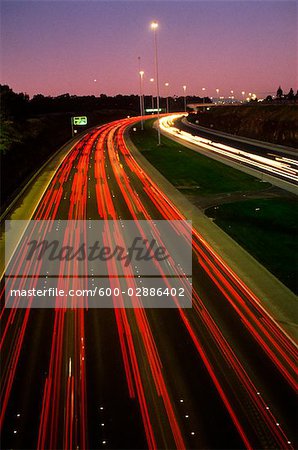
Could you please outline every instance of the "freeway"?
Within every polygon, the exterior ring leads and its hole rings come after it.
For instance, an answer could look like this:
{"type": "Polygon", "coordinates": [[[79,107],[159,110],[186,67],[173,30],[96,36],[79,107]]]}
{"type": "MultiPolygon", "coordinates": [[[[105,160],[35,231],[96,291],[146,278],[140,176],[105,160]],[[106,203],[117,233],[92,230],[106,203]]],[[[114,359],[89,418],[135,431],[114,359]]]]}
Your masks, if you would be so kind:
{"type": "Polygon", "coordinates": [[[235,137],[230,138],[221,136],[212,131],[209,133],[205,131],[198,130],[196,126],[186,122],[181,113],[176,115],[163,117],[160,122],[161,129],[165,134],[183,144],[191,144],[191,148],[204,154],[212,158],[218,159],[223,162],[231,162],[236,165],[241,170],[248,168],[253,170],[252,174],[260,173],[270,175],[270,180],[283,180],[281,186],[292,191],[297,192],[298,176],[298,163],[296,158],[292,155],[280,153],[280,150],[269,150],[257,145],[235,141],[235,137]]]}
{"type": "MultiPolygon", "coordinates": [[[[65,308],[45,309],[9,309],[4,306],[5,280],[2,284],[1,335],[2,368],[1,387],[1,424],[3,448],[72,449],[104,448],[151,449],[238,449],[247,448],[288,449],[295,448],[295,432],[296,346],[266,311],[259,300],[212,249],[197,230],[193,230],[192,245],[193,281],[192,292],[193,308],[157,309],[140,307],[135,298],[134,308],[124,309],[120,299],[115,299],[115,307],[108,309],[65,308]]],[[[124,140],[125,129],[140,119],[134,118],[114,122],[94,129],[81,139],[66,156],[45,192],[33,216],[34,220],[120,220],[167,220],[174,221],[184,219],[179,211],[133,158],[124,140]]],[[[72,243],[75,236],[69,235],[67,243],[72,243]]],[[[107,234],[107,242],[111,242],[114,236],[107,234]]],[[[127,280],[127,285],[133,286],[134,280],[127,280]]],[[[84,288],[84,280],[77,285],[84,288]]],[[[121,282],[113,279],[116,286],[121,282]]]]}

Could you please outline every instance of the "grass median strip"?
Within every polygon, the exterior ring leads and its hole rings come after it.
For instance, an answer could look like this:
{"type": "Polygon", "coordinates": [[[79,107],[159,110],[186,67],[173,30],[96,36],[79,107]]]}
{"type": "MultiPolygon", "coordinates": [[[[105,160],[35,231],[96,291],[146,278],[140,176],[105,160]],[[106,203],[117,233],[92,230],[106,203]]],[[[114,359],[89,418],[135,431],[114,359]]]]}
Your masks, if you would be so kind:
{"type": "Polygon", "coordinates": [[[297,282],[298,278],[298,214],[297,203],[295,199],[278,198],[270,199],[256,199],[225,204],[207,209],[205,212],[208,216],[213,218],[215,223],[219,226],[226,232],[270,271],[295,293],[298,293],[298,286],[297,282]]]}
{"type": "Polygon", "coordinates": [[[206,195],[241,191],[248,192],[267,188],[271,185],[267,183],[261,183],[260,180],[209,158],[201,155],[161,135],[161,146],[157,146],[156,130],[152,128],[153,119],[145,122],[145,130],[132,131],[130,135],[133,142],[151,164],[155,167],[179,190],[184,193],[187,189],[190,194],[196,193],[206,195]]]}
{"type": "Polygon", "coordinates": [[[298,219],[297,198],[293,195],[277,189],[274,193],[274,198],[266,198],[271,184],[261,183],[258,179],[197,153],[163,136],[161,146],[157,146],[156,130],[152,128],[153,120],[147,120],[145,124],[145,130],[131,131],[130,135],[133,142],[150,163],[157,169],[179,190],[192,202],[203,209],[204,204],[215,205],[205,210],[205,214],[212,219],[220,227],[295,293],[298,293],[298,287],[297,283],[298,275],[297,253],[298,249],[298,219]],[[259,197],[240,200],[243,193],[251,193],[250,197],[259,197]],[[227,201],[227,197],[218,195],[242,193],[240,195],[231,195],[231,202],[227,201]],[[201,201],[205,197],[208,201],[201,201]]]}

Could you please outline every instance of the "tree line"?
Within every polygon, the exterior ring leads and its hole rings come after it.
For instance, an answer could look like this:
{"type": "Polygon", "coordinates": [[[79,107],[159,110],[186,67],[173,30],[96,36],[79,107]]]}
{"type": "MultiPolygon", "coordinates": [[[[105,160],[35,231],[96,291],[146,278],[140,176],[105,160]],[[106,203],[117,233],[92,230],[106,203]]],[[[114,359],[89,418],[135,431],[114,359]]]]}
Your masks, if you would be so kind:
{"type": "Polygon", "coordinates": [[[284,93],[284,92],[280,85],[278,88],[275,96],[268,95],[265,100],[266,103],[298,103],[298,89],[294,95],[294,91],[291,87],[288,93],[284,93]]]}
{"type": "MultiPolygon", "coordinates": [[[[67,113],[86,114],[90,111],[103,110],[122,110],[131,111],[132,113],[139,114],[139,95],[124,95],[108,96],[104,94],[97,96],[93,95],[87,96],[78,96],[67,93],[54,97],[40,94],[34,95],[31,99],[27,94],[21,93],[16,93],[7,85],[0,85],[1,111],[1,117],[5,120],[20,120],[37,115],[57,113],[67,113]]],[[[173,96],[175,97],[169,97],[169,106],[171,111],[183,110],[184,106],[184,97],[173,96]]],[[[188,96],[187,101],[192,103],[197,102],[202,102],[209,103],[212,101],[207,97],[203,98],[195,96],[188,96]]],[[[151,108],[152,103],[152,96],[144,96],[145,108],[151,108]]],[[[165,109],[166,103],[166,98],[160,98],[160,106],[165,109]]]]}

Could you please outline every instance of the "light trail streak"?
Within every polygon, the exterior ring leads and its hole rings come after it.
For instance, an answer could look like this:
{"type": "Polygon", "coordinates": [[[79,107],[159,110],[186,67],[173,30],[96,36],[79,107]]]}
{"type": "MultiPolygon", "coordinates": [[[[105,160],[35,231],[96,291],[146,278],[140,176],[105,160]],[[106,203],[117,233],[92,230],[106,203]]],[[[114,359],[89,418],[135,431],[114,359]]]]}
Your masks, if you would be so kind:
{"type": "Polygon", "coordinates": [[[266,171],[274,176],[278,176],[297,185],[298,179],[298,169],[296,169],[297,161],[287,158],[274,157],[274,159],[267,157],[261,156],[210,140],[198,136],[194,136],[190,133],[180,130],[174,126],[174,120],[184,116],[178,113],[177,115],[167,116],[160,119],[160,128],[168,134],[195,145],[203,148],[215,154],[226,157],[240,164],[243,164],[258,170],[266,171]]]}
{"type": "MultiPolygon", "coordinates": [[[[263,337],[260,337],[260,333],[255,331],[251,326],[248,327],[250,331],[253,330],[253,333],[259,342],[289,382],[295,389],[297,386],[296,381],[296,364],[292,362],[297,360],[297,351],[294,345],[288,339],[278,325],[274,322],[265,309],[261,307],[260,303],[244,284],[226,265],[212,249],[212,254],[221,265],[225,268],[228,275],[237,281],[247,296],[251,305],[260,309],[265,317],[265,322],[270,324],[270,332],[274,331],[274,338],[264,329],[262,325],[247,307],[246,312],[254,319],[257,327],[261,328],[264,333],[274,346],[275,351],[277,350],[282,360],[287,362],[289,369],[286,369],[269,347],[263,337]],[[289,348],[292,359],[288,358],[288,354],[289,348]],[[294,375],[290,375],[293,369],[294,375]]],[[[174,206],[141,169],[133,158],[128,149],[124,150],[124,146],[119,145],[124,155],[129,156],[127,163],[133,171],[133,165],[135,171],[139,177],[145,179],[145,183],[148,187],[148,181],[151,186],[154,186],[156,193],[150,198],[156,202],[160,198],[165,201],[159,209],[162,214],[164,214],[165,218],[172,219],[183,218],[174,206]]],[[[278,430],[280,442],[284,442],[284,445],[291,445],[283,432],[278,430]]],[[[198,232],[194,230],[195,238],[204,243],[208,249],[208,245],[201,237],[198,232]]],[[[272,420],[269,420],[268,422],[272,429],[272,420]]],[[[220,272],[218,272],[218,278],[222,278],[220,272]]],[[[227,299],[227,292],[223,291],[223,292],[227,299]]],[[[226,283],[230,290],[229,282],[226,283]]],[[[259,410],[263,412],[261,405],[259,410]]],[[[242,299],[239,295],[237,299],[242,299]]],[[[122,139],[123,137],[123,129],[122,131],[122,139]]],[[[197,245],[196,249],[199,250],[197,245]]],[[[274,426],[274,431],[276,431],[274,426]]]]}
{"type": "MultiPolygon", "coordinates": [[[[146,205],[150,204],[166,220],[180,220],[185,218],[136,162],[125,143],[124,133],[127,126],[140,119],[136,118],[105,125],[89,133],[73,149],[58,169],[37,210],[34,218],[52,220],[59,217],[59,212],[66,195],[66,185],[71,185],[70,194],[67,198],[69,219],[86,220],[88,204],[95,200],[90,197],[88,187],[91,174],[96,180],[95,186],[97,219],[119,219],[118,201],[112,191],[110,176],[107,169],[109,164],[123,201],[133,219],[152,219],[146,205]],[[142,186],[142,191],[136,189],[130,171],[142,186]],[[149,203],[144,202],[144,194],[149,203]]],[[[49,366],[45,380],[40,416],[37,448],[41,450],[55,448],[61,445],[64,449],[79,448],[88,448],[87,421],[85,330],[84,309],[69,310],[56,308],[54,318],[49,366]]],[[[146,310],[142,308],[138,298],[133,298],[134,308],[130,313],[123,306],[122,296],[114,299],[116,323],[129,396],[138,402],[149,449],[159,449],[160,433],[154,428],[160,411],[151,406],[160,399],[164,408],[163,421],[169,425],[172,435],[167,444],[180,450],[187,447],[180,419],[177,415],[163,370],[163,363],[150,324],[146,310]],[[140,364],[140,354],[149,372],[153,382],[145,380],[146,373],[140,364]]],[[[292,448],[281,426],[276,427],[276,418],[265,408],[265,404],[232,347],[220,330],[198,293],[193,290],[194,315],[178,308],[178,313],[224,404],[246,448],[253,448],[242,419],[237,414],[233,398],[222,382],[212,355],[198,336],[197,324],[201,324],[209,335],[224,367],[231,369],[238,389],[244,392],[256,408],[260,417],[278,448],[292,448]]],[[[293,385],[293,361],[296,355],[295,347],[262,306],[260,302],[221,259],[196,230],[193,230],[193,249],[201,265],[235,310],[255,340],[261,345],[285,378],[293,385]]],[[[8,314],[3,310],[4,329],[1,345],[11,342],[10,358],[5,370],[1,392],[3,421],[13,384],[31,309],[24,312],[13,308],[8,314]]],[[[120,227],[112,233],[105,233],[106,245],[112,245],[113,241],[121,242],[122,231],[120,227]]],[[[69,246],[76,242],[77,235],[66,234],[64,243],[69,246]]],[[[121,281],[116,278],[110,278],[111,286],[121,288],[121,281]]],[[[127,287],[136,287],[136,281],[132,278],[126,278],[127,287]]],[[[75,287],[84,287],[84,281],[75,280],[75,287]]],[[[82,306],[87,307],[86,299],[82,299],[82,306]]],[[[36,267],[34,272],[38,275],[41,267],[36,267]]],[[[64,274],[64,266],[61,262],[61,274],[64,274]]],[[[20,260],[16,263],[20,266],[25,262],[20,260]]],[[[110,273],[115,273],[115,267],[111,267],[110,273]]],[[[186,233],[182,226],[179,233],[186,233]]],[[[160,267],[160,275],[165,275],[160,267]]]]}

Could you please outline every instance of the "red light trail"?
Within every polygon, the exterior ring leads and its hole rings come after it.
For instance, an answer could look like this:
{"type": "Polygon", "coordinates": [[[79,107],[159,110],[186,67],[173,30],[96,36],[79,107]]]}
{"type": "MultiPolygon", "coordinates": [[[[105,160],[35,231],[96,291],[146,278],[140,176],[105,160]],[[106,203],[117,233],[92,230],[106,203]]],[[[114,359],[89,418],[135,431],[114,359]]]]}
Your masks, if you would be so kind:
{"type": "MultiPolygon", "coordinates": [[[[135,160],[126,143],[124,135],[128,125],[138,122],[138,118],[117,121],[97,128],[89,132],[76,144],[57,170],[33,216],[34,220],[52,220],[64,218],[71,220],[120,220],[124,211],[130,219],[139,220],[160,218],[173,221],[186,219],[135,160]]],[[[196,290],[197,280],[193,287],[193,307],[191,311],[181,309],[177,303],[178,314],[198,356],[203,363],[245,447],[251,449],[264,439],[276,448],[294,448],[257,388],[250,372],[228,338],[222,330],[217,317],[213,316],[203,295],[196,290]],[[262,436],[257,429],[258,421],[262,423],[262,436]],[[241,402],[249,407],[246,413],[241,408],[241,402]]],[[[88,449],[88,422],[87,377],[88,367],[85,314],[86,299],[82,299],[82,309],[55,308],[52,330],[51,347],[47,373],[44,382],[36,443],[37,449],[72,448],[88,449]]],[[[138,403],[148,448],[157,449],[166,446],[181,450],[189,446],[189,440],[174,400],[174,392],[170,387],[159,347],[159,341],[153,331],[152,320],[147,310],[141,307],[138,298],[133,298],[133,310],[124,309],[123,297],[113,297],[115,319],[129,397],[138,403]]],[[[192,248],[195,260],[222,294],[220,300],[233,310],[247,335],[262,349],[264,355],[276,368],[283,380],[293,389],[297,388],[296,367],[297,353],[295,345],[267,312],[258,299],[216,253],[197,231],[193,230],[192,248]]],[[[2,428],[14,385],[25,337],[30,333],[29,321],[31,310],[7,309],[3,308],[1,312],[2,330],[1,348],[3,355],[1,394],[1,424],[2,428]]],[[[72,245],[79,238],[74,234],[66,234],[63,245],[72,245]]],[[[72,282],[75,288],[86,289],[86,280],[79,278],[72,282]]],[[[115,236],[111,233],[105,233],[106,245],[112,244],[115,236]]],[[[121,280],[111,277],[111,287],[121,288],[121,280]]],[[[36,286],[40,266],[34,268],[36,275],[31,282],[32,288],[36,286]]],[[[136,282],[133,277],[125,280],[128,287],[136,287],[136,282]]],[[[111,273],[115,273],[114,262],[109,260],[111,273]]],[[[121,240],[121,229],[115,230],[117,238],[121,240]]],[[[64,264],[62,260],[60,273],[64,275],[64,264]]],[[[183,235],[187,231],[181,226],[179,232],[183,235]]],[[[157,268],[163,276],[162,270],[157,264],[157,268]]],[[[16,264],[25,264],[22,259],[16,264]]]]}

